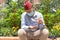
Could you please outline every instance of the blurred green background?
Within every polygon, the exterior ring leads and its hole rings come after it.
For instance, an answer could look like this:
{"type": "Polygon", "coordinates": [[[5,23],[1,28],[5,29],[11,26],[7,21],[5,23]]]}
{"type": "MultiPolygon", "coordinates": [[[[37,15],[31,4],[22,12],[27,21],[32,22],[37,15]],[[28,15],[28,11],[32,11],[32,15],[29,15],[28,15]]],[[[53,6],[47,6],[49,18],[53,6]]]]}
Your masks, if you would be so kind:
{"type": "MultiPolygon", "coordinates": [[[[17,36],[17,32],[19,28],[20,30],[21,24],[21,20],[20,22],[21,18],[21,14],[25,11],[24,10],[23,6],[24,0],[16,0],[14,1],[10,0],[6,0],[6,2],[3,6],[3,8],[0,4],[0,36],[17,36]],[[4,7],[4,5],[5,5],[5,6],[4,7]]],[[[35,9],[38,11],[43,14],[44,19],[46,26],[46,27],[49,31],[50,32],[49,36],[60,36],[60,1],[58,0],[40,0],[40,3],[39,1],[40,4],[34,4],[32,3],[35,9]]],[[[29,1],[33,2],[31,0],[29,1]]]]}

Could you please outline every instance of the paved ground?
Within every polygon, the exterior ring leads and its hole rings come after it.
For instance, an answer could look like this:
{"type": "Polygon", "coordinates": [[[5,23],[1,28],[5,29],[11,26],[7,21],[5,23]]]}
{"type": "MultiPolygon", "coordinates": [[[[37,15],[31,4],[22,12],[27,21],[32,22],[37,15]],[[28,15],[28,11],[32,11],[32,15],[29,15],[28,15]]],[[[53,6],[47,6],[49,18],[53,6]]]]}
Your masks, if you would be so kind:
{"type": "Polygon", "coordinates": [[[0,40],[19,40],[19,38],[17,37],[0,37],[0,40]]]}
{"type": "MultiPolygon", "coordinates": [[[[19,38],[17,37],[0,37],[0,40],[19,40],[19,38]]],[[[57,40],[60,40],[60,38],[57,38],[57,40]]],[[[47,40],[52,40],[48,38],[47,40]]]]}

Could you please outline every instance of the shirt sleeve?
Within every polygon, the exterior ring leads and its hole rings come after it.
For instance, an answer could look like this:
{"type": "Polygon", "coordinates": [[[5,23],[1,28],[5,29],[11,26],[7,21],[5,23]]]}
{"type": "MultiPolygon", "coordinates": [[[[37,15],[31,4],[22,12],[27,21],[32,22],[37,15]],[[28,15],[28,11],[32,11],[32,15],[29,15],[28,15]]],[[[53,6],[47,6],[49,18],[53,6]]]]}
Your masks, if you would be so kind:
{"type": "Polygon", "coordinates": [[[39,24],[38,26],[39,26],[41,30],[47,27],[45,26],[47,25],[45,25],[43,16],[40,12],[39,15],[40,13],[39,18],[42,20],[43,24],[39,24]]]}
{"type": "Polygon", "coordinates": [[[25,15],[23,13],[21,16],[21,29],[23,29],[27,31],[29,30],[28,27],[30,26],[25,25],[25,15]]]}

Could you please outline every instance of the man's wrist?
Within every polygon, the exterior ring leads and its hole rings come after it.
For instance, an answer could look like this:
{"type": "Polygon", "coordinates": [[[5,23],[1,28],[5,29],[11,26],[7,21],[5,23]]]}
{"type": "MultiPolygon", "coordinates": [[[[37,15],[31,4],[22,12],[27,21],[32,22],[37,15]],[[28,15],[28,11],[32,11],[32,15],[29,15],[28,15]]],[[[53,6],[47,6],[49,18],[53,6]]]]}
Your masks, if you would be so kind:
{"type": "Polygon", "coordinates": [[[29,25],[28,29],[31,29],[29,25]]]}

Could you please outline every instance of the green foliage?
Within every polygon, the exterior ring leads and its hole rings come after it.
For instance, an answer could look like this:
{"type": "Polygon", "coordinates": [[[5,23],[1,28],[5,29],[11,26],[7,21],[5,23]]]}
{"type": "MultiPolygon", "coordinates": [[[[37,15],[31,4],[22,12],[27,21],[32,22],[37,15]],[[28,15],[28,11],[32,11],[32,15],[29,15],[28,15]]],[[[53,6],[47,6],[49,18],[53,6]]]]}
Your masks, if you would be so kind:
{"type": "Polygon", "coordinates": [[[50,36],[60,36],[60,23],[57,24],[56,23],[50,31],[50,36]]]}
{"type": "Polygon", "coordinates": [[[60,32],[60,31],[59,29],[55,29],[54,27],[60,28],[59,23],[60,25],[60,10],[58,9],[56,13],[52,13],[44,14],[44,18],[46,25],[50,32],[50,36],[60,36],[60,34],[58,32],[60,32]],[[50,31],[53,30],[52,32],[50,31]],[[57,24],[57,25],[56,26],[56,24],[57,24]],[[58,31],[58,30],[59,30],[59,31],[58,31]]]}
{"type": "Polygon", "coordinates": [[[1,27],[0,32],[0,36],[17,36],[17,32],[19,27],[18,26],[16,27],[1,27]]]}
{"type": "MultiPolygon", "coordinates": [[[[20,1],[17,3],[17,2],[13,2],[13,1],[11,1],[9,2],[10,4],[9,4],[10,6],[7,7],[3,9],[0,12],[3,13],[4,15],[3,15],[4,17],[3,17],[4,19],[3,20],[0,20],[0,36],[16,36],[17,35],[17,32],[21,25],[21,14],[24,12],[23,4],[22,3],[23,3],[23,0],[22,1],[20,1]],[[19,5],[20,5],[20,6],[19,5]],[[19,6],[19,7],[18,6],[19,6]]],[[[45,0],[45,1],[44,0],[42,4],[45,6],[41,8],[41,10],[40,9],[38,10],[40,12],[43,14],[44,18],[47,28],[49,29],[50,32],[50,36],[60,36],[60,33],[57,32],[60,32],[60,30],[53,27],[57,27],[57,28],[60,28],[60,26],[59,25],[60,24],[60,10],[58,8],[56,12],[53,12],[51,13],[51,12],[49,12],[50,11],[50,4],[49,4],[51,2],[51,0],[45,0]],[[59,23],[59,24],[58,23],[59,23]],[[53,30],[53,31],[52,30],[53,30]]]]}
{"type": "Polygon", "coordinates": [[[10,13],[9,19],[10,17],[12,24],[12,26],[16,26],[20,25],[20,16],[22,16],[17,13],[10,13]]]}
{"type": "Polygon", "coordinates": [[[7,7],[2,10],[1,9],[1,13],[5,14],[4,15],[3,20],[0,20],[0,36],[16,36],[17,34],[17,32],[20,27],[21,21],[20,22],[21,18],[21,15],[24,11],[23,7],[19,7],[18,9],[17,5],[18,6],[16,2],[12,2],[11,0],[10,4],[11,5],[7,7]]]}
{"type": "Polygon", "coordinates": [[[10,6],[13,8],[15,8],[19,5],[18,4],[17,2],[12,2],[14,1],[10,2],[10,6]]]}
{"type": "Polygon", "coordinates": [[[23,7],[24,1],[25,0],[18,0],[18,7],[23,7]]]}
{"type": "Polygon", "coordinates": [[[2,27],[0,30],[1,34],[0,32],[0,36],[9,36],[11,34],[7,32],[12,32],[10,31],[11,29],[6,27],[2,27]]]}
{"type": "Polygon", "coordinates": [[[52,29],[53,24],[54,26],[55,20],[55,14],[47,13],[49,14],[45,14],[44,17],[47,28],[48,26],[50,30],[51,27],[52,29]]]}

